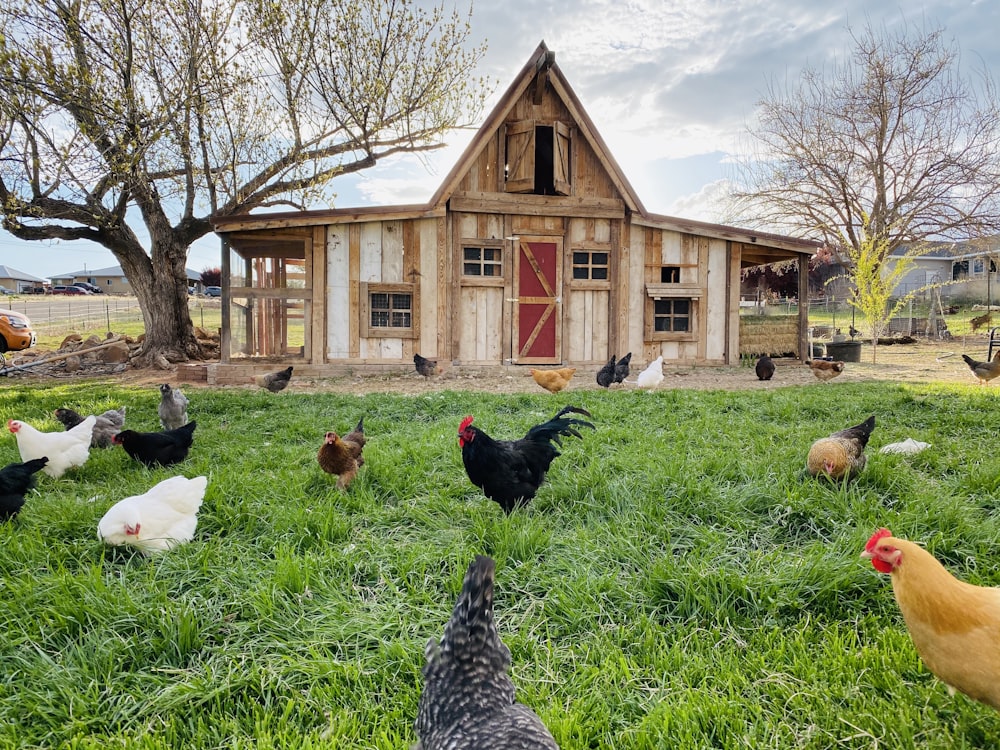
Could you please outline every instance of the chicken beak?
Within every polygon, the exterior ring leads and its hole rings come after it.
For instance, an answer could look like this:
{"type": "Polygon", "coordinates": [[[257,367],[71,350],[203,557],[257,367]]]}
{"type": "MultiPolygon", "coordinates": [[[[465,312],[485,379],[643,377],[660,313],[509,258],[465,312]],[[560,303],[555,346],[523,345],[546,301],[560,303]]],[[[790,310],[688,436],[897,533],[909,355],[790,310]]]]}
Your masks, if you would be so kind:
{"type": "Polygon", "coordinates": [[[865,550],[860,553],[860,558],[863,559],[871,559],[875,556],[874,555],[873,553],[866,550],[865,550]]]}

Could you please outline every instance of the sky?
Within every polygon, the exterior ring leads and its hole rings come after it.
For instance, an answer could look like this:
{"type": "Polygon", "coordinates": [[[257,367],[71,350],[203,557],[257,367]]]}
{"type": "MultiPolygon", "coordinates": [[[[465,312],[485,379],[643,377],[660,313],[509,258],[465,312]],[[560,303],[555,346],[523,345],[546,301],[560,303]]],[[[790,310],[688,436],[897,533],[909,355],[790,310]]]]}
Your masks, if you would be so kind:
{"type": "MultiPolygon", "coordinates": [[[[488,43],[480,72],[491,77],[496,89],[486,108],[491,108],[542,41],[556,54],[556,61],[646,208],[652,212],[697,220],[720,221],[719,202],[759,100],[770,83],[797,82],[800,71],[844,59],[850,51],[850,29],[861,30],[869,23],[894,28],[903,23],[941,28],[960,47],[963,72],[984,67],[1000,79],[1000,51],[995,30],[1000,28],[1000,4],[994,0],[934,0],[904,7],[865,0],[818,3],[808,0],[580,0],[573,4],[551,0],[507,0],[504,4],[478,0],[471,19],[471,39],[488,43]]],[[[442,182],[473,134],[462,130],[448,139],[448,147],[430,154],[387,160],[374,168],[336,181],[336,208],[425,202],[442,182]]],[[[0,263],[42,278],[55,274],[118,265],[111,253],[92,243],[25,243],[0,230],[0,263]]],[[[197,241],[189,251],[188,267],[196,271],[221,265],[220,242],[214,234],[197,241]]]]}

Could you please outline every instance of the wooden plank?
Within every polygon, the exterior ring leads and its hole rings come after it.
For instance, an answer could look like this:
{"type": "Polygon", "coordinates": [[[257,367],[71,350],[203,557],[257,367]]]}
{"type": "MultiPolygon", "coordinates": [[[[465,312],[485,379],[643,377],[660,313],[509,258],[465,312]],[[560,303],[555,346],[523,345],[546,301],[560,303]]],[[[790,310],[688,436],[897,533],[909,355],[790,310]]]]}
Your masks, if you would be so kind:
{"type": "Polygon", "coordinates": [[[411,282],[412,278],[404,278],[404,243],[402,223],[395,221],[381,223],[380,251],[381,259],[380,280],[384,282],[411,282]]]}
{"type": "Polygon", "coordinates": [[[433,220],[423,220],[415,223],[413,232],[414,240],[417,245],[417,279],[419,290],[418,296],[421,312],[419,337],[416,342],[414,351],[430,358],[438,358],[440,349],[437,334],[439,324],[439,292],[443,291],[439,286],[437,272],[438,249],[437,244],[437,222],[433,220]]]}
{"type": "Polygon", "coordinates": [[[512,195],[480,193],[464,193],[453,196],[449,202],[453,211],[480,213],[507,213],[528,216],[556,216],[594,217],[611,219],[624,217],[624,204],[617,199],[557,196],[553,197],[527,194],[512,195]]]}
{"type": "MultiPolygon", "coordinates": [[[[232,337],[231,300],[231,293],[222,297],[221,314],[220,362],[225,363],[230,362],[231,356],[232,337]]],[[[231,264],[232,252],[224,235],[221,244],[221,282],[223,286],[228,288],[231,283],[233,270],[231,264]]]]}
{"type": "Polygon", "coordinates": [[[349,357],[360,357],[360,313],[361,309],[360,290],[361,258],[361,225],[351,225],[348,231],[348,260],[349,306],[347,318],[349,335],[348,339],[349,357]]]}
{"type": "Polygon", "coordinates": [[[232,217],[220,217],[213,222],[216,233],[223,234],[242,231],[253,231],[341,224],[351,225],[362,222],[442,217],[446,214],[446,206],[433,206],[422,205],[381,206],[284,213],[279,215],[264,215],[232,217]]]}
{"type": "Polygon", "coordinates": [[[359,224],[359,273],[358,280],[364,282],[383,282],[382,273],[383,266],[382,259],[382,223],[370,223],[359,224]]]}

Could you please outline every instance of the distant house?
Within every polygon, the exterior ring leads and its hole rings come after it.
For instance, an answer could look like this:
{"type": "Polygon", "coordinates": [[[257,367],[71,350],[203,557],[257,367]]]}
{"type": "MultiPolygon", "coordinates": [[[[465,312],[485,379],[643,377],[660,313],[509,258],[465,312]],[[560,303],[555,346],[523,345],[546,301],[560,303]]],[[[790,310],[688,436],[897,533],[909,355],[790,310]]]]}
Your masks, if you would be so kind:
{"type": "MultiPolygon", "coordinates": [[[[99,287],[106,293],[125,295],[132,294],[132,288],[120,265],[101,269],[85,269],[51,276],[52,283],[56,285],[69,285],[79,282],[86,282],[99,287]]],[[[202,290],[201,274],[191,269],[186,269],[189,287],[193,287],[197,293],[202,290]]]]}
{"type": "Polygon", "coordinates": [[[43,285],[45,280],[27,273],[17,270],[5,265],[0,265],[0,286],[10,289],[16,292],[21,292],[26,288],[30,288],[43,285]]]}
{"type": "MultiPolygon", "coordinates": [[[[900,277],[895,296],[902,296],[953,280],[954,252],[956,247],[954,243],[934,243],[917,255],[913,255],[911,267],[900,277]]],[[[895,249],[887,260],[886,265],[887,270],[894,268],[899,259],[910,253],[910,248],[904,246],[895,249]]]]}

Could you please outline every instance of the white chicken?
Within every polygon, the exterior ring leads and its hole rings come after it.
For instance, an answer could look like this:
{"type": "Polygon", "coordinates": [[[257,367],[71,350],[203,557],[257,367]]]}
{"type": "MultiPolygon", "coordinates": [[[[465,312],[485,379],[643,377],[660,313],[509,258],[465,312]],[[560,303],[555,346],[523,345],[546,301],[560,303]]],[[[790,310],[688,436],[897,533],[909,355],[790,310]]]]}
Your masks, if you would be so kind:
{"type": "Polygon", "coordinates": [[[661,355],[642,371],[638,374],[636,383],[639,388],[646,389],[652,389],[656,387],[663,381],[664,377],[662,369],[663,357],[661,355]]]}
{"type": "Polygon", "coordinates": [[[82,466],[88,459],[96,416],[90,415],[71,430],[60,432],[42,432],[21,420],[8,420],[8,429],[15,437],[22,461],[26,462],[47,456],[48,461],[42,471],[53,478],[59,478],[70,468],[82,466]]]}
{"type": "Polygon", "coordinates": [[[201,476],[190,479],[182,476],[175,476],[162,481],[142,495],[128,497],[118,502],[107,511],[98,524],[98,538],[111,546],[128,545],[136,547],[147,555],[166,550],[189,541],[193,538],[197,525],[197,517],[207,486],[207,477],[201,476]]]}

